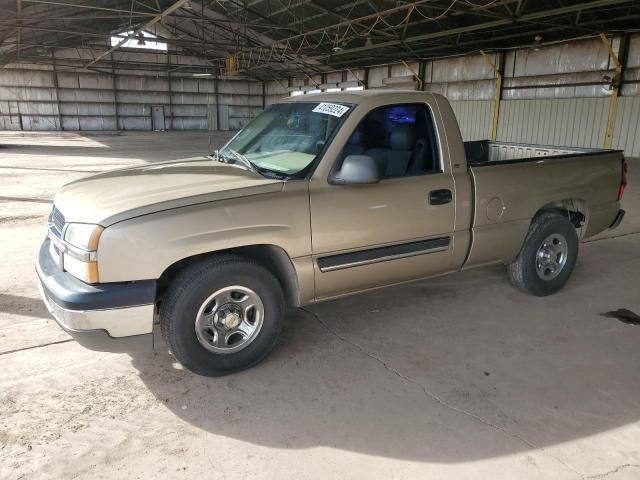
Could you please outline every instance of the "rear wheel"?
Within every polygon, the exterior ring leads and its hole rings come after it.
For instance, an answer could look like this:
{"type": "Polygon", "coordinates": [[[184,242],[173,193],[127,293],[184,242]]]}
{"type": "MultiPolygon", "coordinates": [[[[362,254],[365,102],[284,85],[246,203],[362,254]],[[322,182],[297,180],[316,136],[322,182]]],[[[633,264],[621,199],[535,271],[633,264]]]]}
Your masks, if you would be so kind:
{"type": "Polygon", "coordinates": [[[514,262],[508,266],[511,282],[521,290],[537,296],[544,296],[552,294],[561,289],[571,275],[577,259],[579,241],[575,228],[567,218],[557,213],[547,213],[537,216],[533,221],[520,253],[514,262]]]}
{"type": "Polygon", "coordinates": [[[160,308],[162,333],[173,354],[182,365],[196,373],[208,376],[218,376],[253,366],[265,358],[274,346],[281,331],[285,309],[283,292],[277,279],[266,269],[248,259],[236,256],[221,256],[187,268],[173,280],[160,308]]]}

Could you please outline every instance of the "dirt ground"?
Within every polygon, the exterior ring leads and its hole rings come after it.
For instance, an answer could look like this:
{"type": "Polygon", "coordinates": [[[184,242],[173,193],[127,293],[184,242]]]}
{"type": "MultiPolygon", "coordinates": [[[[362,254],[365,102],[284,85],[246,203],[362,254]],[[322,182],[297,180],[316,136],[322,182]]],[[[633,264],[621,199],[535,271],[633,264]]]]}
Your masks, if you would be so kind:
{"type": "MultiPolygon", "coordinates": [[[[640,161],[631,160],[631,182],[624,202],[629,215],[620,229],[583,244],[575,273],[562,293],[539,299],[519,293],[509,285],[503,266],[484,268],[290,311],[282,339],[271,356],[255,369],[222,378],[202,378],[183,370],[165,351],[135,356],[91,352],[74,343],[49,317],[38,296],[34,264],[54,193],[63,184],[87,174],[121,166],[199,155],[208,150],[207,132],[103,134],[0,134],[0,479],[203,478],[228,479],[415,479],[419,478],[494,479],[640,479],[640,327],[601,314],[621,308],[640,312],[640,161]]],[[[220,144],[228,135],[215,134],[212,145],[220,144]]]]}

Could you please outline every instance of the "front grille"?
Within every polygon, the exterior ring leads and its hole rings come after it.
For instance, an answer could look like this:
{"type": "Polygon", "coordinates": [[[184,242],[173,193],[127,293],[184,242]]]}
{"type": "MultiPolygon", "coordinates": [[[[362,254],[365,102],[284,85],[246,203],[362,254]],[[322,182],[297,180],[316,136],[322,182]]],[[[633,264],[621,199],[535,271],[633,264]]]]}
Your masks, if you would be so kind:
{"type": "Polygon", "coordinates": [[[52,227],[53,231],[60,237],[62,236],[62,232],[65,224],[65,218],[63,214],[54,206],[54,207],[49,217],[49,222],[52,227]]]}

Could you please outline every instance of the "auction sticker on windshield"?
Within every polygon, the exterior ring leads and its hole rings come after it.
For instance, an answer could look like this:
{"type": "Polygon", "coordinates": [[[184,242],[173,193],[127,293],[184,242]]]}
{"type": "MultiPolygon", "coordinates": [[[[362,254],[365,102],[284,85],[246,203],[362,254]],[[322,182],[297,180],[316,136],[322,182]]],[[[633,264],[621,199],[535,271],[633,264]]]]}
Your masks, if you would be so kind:
{"type": "Polygon", "coordinates": [[[317,113],[322,113],[330,115],[337,117],[341,117],[348,111],[350,107],[338,104],[330,103],[321,103],[311,111],[317,113]]]}

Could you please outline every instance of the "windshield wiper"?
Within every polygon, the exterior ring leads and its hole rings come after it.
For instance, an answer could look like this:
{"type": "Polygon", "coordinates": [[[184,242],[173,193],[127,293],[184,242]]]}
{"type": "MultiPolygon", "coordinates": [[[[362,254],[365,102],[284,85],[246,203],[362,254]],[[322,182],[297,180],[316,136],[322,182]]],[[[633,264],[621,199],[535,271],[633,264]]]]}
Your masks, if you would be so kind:
{"type": "Polygon", "coordinates": [[[245,166],[250,170],[257,173],[260,173],[258,167],[249,160],[243,155],[236,151],[232,149],[228,148],[227,150],[234,156],[234,158],[238,160],[245,166]]]}
{"type": "Polygon", "coordinates": [[[233,159],[226,155],[222,154],[219,150],[215,150],[212,154],[207,155],[207,158],[213,161],[215,161],[232,165],[236,165],[235,156],[233,159]]]}
{"type": "Polygon", "coordinates": [[[212,154],[207,156],[209,159],[223,163],[232,164],[241,164],[247,169],[256,173],[261,173],[256,165],[254,164],[240,153],[234,150],[227,148],[229,149],[225,149],[230,152],[233,156],[234,162],[231,162],[229,157],[222,154],[219,150],[215,150],[212,154]]]}
{"type": "Polygon", "coordinates": [[[268,178],[283,179],[288,178],[288,175],[268,169],[262,168],[250,161],[244,156],[235,150],[227,149],[229,151],[234,155],[233,159],[238,161],[230,162],[229,157],[225,156],[219,150],[215,150],[212,154],[206,156],[211,160],[232,165],[241,165],[249,170],[268,178]]]}
{"type": "Polygon", "coordinates": [[[229,163],[227,158],[218,151],[220,150],[213,150],[215,151],[211,154],[207,155],[207,158],[213,161],[216,161],[222,163],[229,163]]]}

